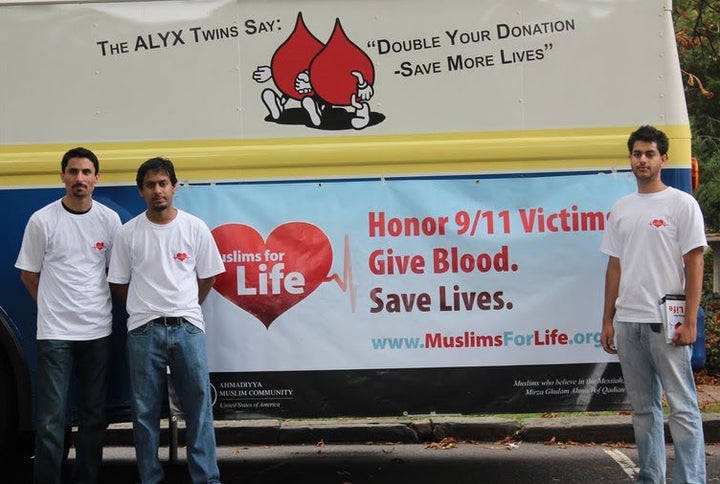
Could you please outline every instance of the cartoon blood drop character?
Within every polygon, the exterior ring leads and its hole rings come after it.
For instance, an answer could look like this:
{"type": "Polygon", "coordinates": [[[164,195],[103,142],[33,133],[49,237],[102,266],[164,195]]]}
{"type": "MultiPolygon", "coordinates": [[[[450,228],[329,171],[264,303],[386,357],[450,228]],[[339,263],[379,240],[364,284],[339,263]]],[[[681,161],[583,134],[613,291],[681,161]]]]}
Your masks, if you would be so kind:
{"type": "MultiPolygon", "coordinates": [[[[374,80],[374,68],[372,62],[365,52],[349,40],[343,29],[339,19],[336,20],[333,32],[328,42],[312,61],[309,69],[310,81],[314,91],[321,100],[327,104],[339,106],[353,106],[356,110],[356,116],[353,120],[353,126],[358,129],[367,126],[369,119],[369,106],[367,102],[373,94],[372,87],[374,80]]],[[[303,106],[307,109],[309,99],[303,99],[303,106]]]]}
{"type": "Polygon", "coordinates": [[[374,84],[374,69],[371,60],[361,49],[348,39],[338,19],[336,19],[334,30],[327,44],[313,60],[310,66],[310,78],[316,93],[327,103],[339,106],[351,106],[351,95],[356,93],[358,85],[357,78],[350,73],[354,71],[360,72],[367,84],[374,84]]]}
{"type": "Polygon", "coordinates": [[[277,94],[272,88],[265,89],[262,93],[262,99],[269,111],[272,118],[278,120],[289,98],[300,100],[313,94],[308,72],[311,61],[323,48],[324,44],[315,37],[308,29],[303,20],[301,11],[299,11],[294,30],[284,43],[280,45],[273,55],[270,66],[259,66],[253,73],[253,79],[260,83],[266,82],[272,78],[281,94],[277,94]]]}
{"type": "Polygon", "coordinates": [[[288,38],[275,52],[271,61],[271,68],[274,81],[280,91],[289,98],[300,100],[304,97],[312,94],[312,92],[298,93],[295,87],[296,79],[300,73],[308,70],[312,61],[324,47],[323,43],[316,38],[307,28],[302,17],[302,13],[298,13],[295,28],[288,38]]]}

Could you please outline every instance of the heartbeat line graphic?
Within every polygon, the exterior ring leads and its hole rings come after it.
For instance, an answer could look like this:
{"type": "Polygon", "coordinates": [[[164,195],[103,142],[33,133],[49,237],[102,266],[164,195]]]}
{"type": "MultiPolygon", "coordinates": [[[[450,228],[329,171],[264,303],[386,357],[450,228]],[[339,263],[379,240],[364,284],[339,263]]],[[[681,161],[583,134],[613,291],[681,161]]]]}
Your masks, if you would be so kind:
{"type": "Polygon", "coordinates": [[[341,277],[336,273],[329,276],[325,281],[326,282],[335,281],[343,292],[348,292],[351,306],[351,310],[354,314],[356,310],[357,294],[357,289],[353,283],[352,266],[350,252],[350,244],[349,237],[346,233],[344,240],[343,276],[341,277]]]}

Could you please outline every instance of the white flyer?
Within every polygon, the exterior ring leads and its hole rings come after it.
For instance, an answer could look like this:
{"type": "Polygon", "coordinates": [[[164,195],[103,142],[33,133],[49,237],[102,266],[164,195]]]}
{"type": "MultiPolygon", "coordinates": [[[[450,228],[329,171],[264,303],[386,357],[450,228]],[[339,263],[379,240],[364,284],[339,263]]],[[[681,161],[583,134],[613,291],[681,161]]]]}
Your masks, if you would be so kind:
{"type": "Polygon", "coordinates": [[[681,294],[679,295],[667,294],[660,301],[661,310],[665,328],[665,335],[668,343],[672,343],[673,338],[676,328],[680,326],[683,323],[685,314],[685,296],[681,294]]]}

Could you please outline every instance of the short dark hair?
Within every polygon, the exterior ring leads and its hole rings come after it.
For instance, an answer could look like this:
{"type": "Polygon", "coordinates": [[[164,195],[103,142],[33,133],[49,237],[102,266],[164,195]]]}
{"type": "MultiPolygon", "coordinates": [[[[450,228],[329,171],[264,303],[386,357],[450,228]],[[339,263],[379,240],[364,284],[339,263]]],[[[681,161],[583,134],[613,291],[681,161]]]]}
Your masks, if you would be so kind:
{"type": "Polygon", "coordinates": [[[642,141],[650,143],[655,142],[658,150],[661,155],[666,155],[669,148],[669,141],[667,135],[662,131],[650,125],[643,125],[631,134],[627,142],[629,153],[632,153],[634,145],[636,141],[642,141]]]}
{"type": "Polygon", "coordinates": [[[173,163],[168,159],[161,157],[154,157],[144,162],[138,169],[136,180],[137,185],[139,189],[142,189],[143,181],[148,171],[157,172],[164,172],[168,175],[173,186],[177,185],[177,179],[173,163]]]}
{"type": "Polygon", "coordinates": [[[99,172],[99,162],[97,157],[91,150],[81,147],[78,147],[71,149],[64,154],[61,161],[61,170],[63,174],[66,169],[70,159],[75,158],[85,158],[90,160],[93,164],[95,169],[95,173],[98,174],[99,172]]]}

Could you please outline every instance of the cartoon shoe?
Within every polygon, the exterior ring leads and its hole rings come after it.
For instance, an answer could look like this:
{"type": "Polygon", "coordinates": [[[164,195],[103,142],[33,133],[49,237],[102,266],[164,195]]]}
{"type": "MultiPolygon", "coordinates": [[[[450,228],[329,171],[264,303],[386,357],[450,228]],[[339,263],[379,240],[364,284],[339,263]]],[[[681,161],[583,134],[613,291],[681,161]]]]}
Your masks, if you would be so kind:
{"type": "Polygon", "coordinates": [[[281,103],[279,98],[273,90],[268,88],[262,92],[262,100],[269,112],[271,116],[274,120],[278,120],[280,116],[284,109],[284,105],[281,103]]]}
{"type": "Polygon", "coordinates": [[[316,127],[320,126],[321,122],[321,112],[317,104],[312,97],[304,97],[301,102],[303,107],[308,114],[313,125],[316,127]]]}
{"type": "Polygon", "coordinates": [[[362,129],[369,125],[370,112],[369,103],[361,103],[361,107],[356,110],[356,116],[351,119],[351,124],[354,129],[362,129]]]}

